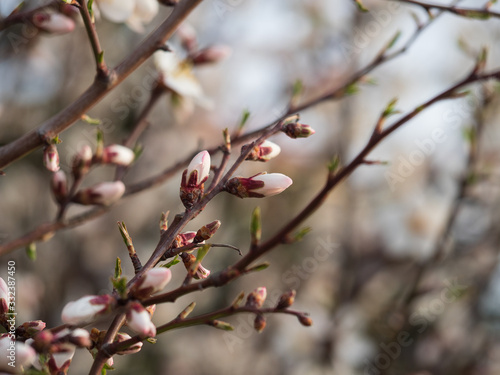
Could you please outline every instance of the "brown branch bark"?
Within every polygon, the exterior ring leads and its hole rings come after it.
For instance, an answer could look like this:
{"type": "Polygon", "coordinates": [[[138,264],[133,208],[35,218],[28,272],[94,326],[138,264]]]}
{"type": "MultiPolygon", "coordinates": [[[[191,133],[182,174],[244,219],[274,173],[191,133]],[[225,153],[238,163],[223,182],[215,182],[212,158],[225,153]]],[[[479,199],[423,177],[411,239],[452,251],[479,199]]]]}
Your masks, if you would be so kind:
{"type": "Polygon", "coordinates": [[[0,168],[4,168],[13,162],[43,145],[47,137],[52,138],[72,125],[87,111],[95,105],[98,101],[119,84],[138,67],[148,59],[159,47],[163,45],[181,23],[202,0],[184,0],[174,7],[173,13],[124,60],[111,72],[108,80],[104,81],[97,79],[92,84],[77,100],[57,114],[43,123],[38,127],[16,140],[0,148],[0,168]]]}

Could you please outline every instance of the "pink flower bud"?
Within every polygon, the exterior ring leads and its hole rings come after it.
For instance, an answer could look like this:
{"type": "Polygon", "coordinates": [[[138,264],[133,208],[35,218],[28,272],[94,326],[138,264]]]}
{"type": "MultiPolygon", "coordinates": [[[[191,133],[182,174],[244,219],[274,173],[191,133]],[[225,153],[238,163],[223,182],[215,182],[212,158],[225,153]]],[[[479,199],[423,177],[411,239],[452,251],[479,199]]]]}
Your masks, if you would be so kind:
{"type": "Polygon", "coordinates": [[[65,172],[60,170],[52,175],[51,184],[51,189],[53,194],[56,201],[60,203],[64,201],[67,197],[68,192],[67,185],[67,180],[65,172]]]}
{"type": "Polygon", "coordinates": [[[264,287],[259,287],[249,294],[246,301],[246,307],[257,308],[261,308],[263,305],[267,296],[267,289],[264,287]]]}
{"type": "Polygon", "coordinates": [[[283,126],[284,127],[280,130],[283,132],[288,136],[293,139],[298,138],[306,138],[314,134],[315,134],[315,130],[313,129],[308,125],[303,124],[299,123],[291,122],[283,126]]]}
{"type": "Polygon", "coordinates": [[[132,295],[138,298],[145,297],[163,290],[168,283],[171,279],[172,275],[170,269],[163,267],[159,267],[148,270],[142,278],[138,280],[131,290],[131,295],[132,295]]]}
{"type": "Polygon", "coordinates": [[[193,158],[188,167],[183,173],[181,183],[180,194],[181,200],[186,208],[192,207],[202,196],[204,189],[204,183],[208,178],[211,164],[210,155],[207,151],[202,151],[193,158]]]}
{"type": "Polygon", "coordinates": [[[262,315],[260,314],[256,316],[254,322],[254,329],[259,333],[261,333],[264,329],[266,326],[266,318],[262,315]]]}
{"type": "Polygon", "coordinates": [[[52,172],[56,172],[60,169],[59,162],[59,155],[55,144],[50,144],[44,148],[43,157],[43,161],[45,166],[48,170],[52,172]]]}
{"type": "Polygon", "coordinates": [[[37,334],[45,329],[46,325],[46,323],[40,320],[35,320],[37,321],[29,321],[24,323],[20,326],[17,329],[17,335],[26,338],[31,338],[37,334]]]}
{"type": "Polygon", "coordinates": [[[68,370],[75,352],[75,346],[67,344],[63,346],[59,347],[57,352],[52,353],[47,364],[51,374],[66,374],[68,370]]]}
{"type": "Polygon", "coordinates": [[[89,171],[92,161],[93,154],[91,149],[89,145],[84,145],[80,150],[75,156],[73,163],[72,170],[75,177],[77,178],[85,174],[89,171]]]}
{"type": "Polygon", "coordinates": [[[79,203],[83,205],[102,205],[106,206],[111,204],[115,202],[120,199],[123,195],[125,191],[125,185],[120,181],[115,181],[113,182],[106,182],[98,184],[90,188],[85,189],[78,192],[73,199],[74,202],[79,203]]]}
{"type": "Polygon", "coordinates": [[[288,177],[279,173],[269,173],[271,174],[262,173],[248,178],[239,177],[235,177],[231,179],[226,183],[225,190],[231,194],[235,195],[241,198],[253,197],[257,198],[261,198],[275,195],[280,193],[290,186],[293,181],[288,177]]]}
{"type": "MultiPolygon", "coordinates": [[[[128,348],[117,352],[116,354],[121,355],[132,354],[136,353],[140,351],[143,345],[143,343],[141,342],[137,342],[128,348]]],[[[125,333],[118,333],[115,338],[115,342],[123,342],[127,340],[131,339],[131,336],[125,333]]]]}
{"type": "Polygon", "coordinates": [[[116,301],[111,295],[89,295],[72,302],[70,302],[63,308],[62,315],[62,321],[67,324],[76,325],[90,322],[99,315],[104,314],[112,309],[116,301]]]}
{"type": "Polygon", "coordinates": [[[276,309],[285,309],[289,307],[294,303],[295,299],[296,292],[295,290],[291,290],[281,295],[281,296],[277,304],[276,309]]]}
{"type": "Polygon", "coordinates": [[[33,24],[38,28],[49,33],[57,34],[61,34],[68,33],[73,31],[75,27],[75,23],[72,19],[65,16],[59,13],[36,13],[32,19],[33,24]]]}
{"type": "Polygon", "coordinates": [[[9,302],[10,300],[8,291],[8,287],[6,283],[3,278],[0,278],[0,314],[8,313],[9,309],[9,302]]]}
{"type": "Polygon", "coordinates": [[[68,336],[68,340],[70,343],[75,345],[79,347],[84,347],[89,348],[92,344],[91,340],[90,339],[90,335],[88,331],[84,329],[80,328],[75,328],[77,329],[72,330],[68,336]]]}
{"type": "Polygon", "coordinates": [[[206,151],[202,151],[195,156],[190,163],[187,168],[184,172],[182,180],[182,186],[195,187],[199,186],[207,180],[209,175],[211,163],[210,154],[206,151]]]}
{"type": "Polygon", "coordinates": [[[134,160],[135,156],[134,152],[130,149],[126,147],[120,145],[114,144],[104,148],[102,158],[102,163],[113,164],[119,165],[126,166],[130,165],[134,160]]]}
{"type": "Polygon", "coordinates": [[[193,64],[197,65],[201,64],[210,63],[214,63],[222,60],[230,56],[233,50],[228,46],[222,45],[214,46],[203,49],[197,52],[192,58],[193,64]]]}
{"type": "Polygon", "coordinates": [[[127,324],[131,329],[142,337],[152,337],[156,336],[156,327],[151,321],[150,315],[146,310],[140,303],[136,302],[132,302],[128,304],[127,319],[127,324]]]}
{"type": "Polygon", "coordinates": [[[276,144],[270,141],[266,140],[261,145],[255,146],[251,153],[247,156],[246,160],[259,161],[265,162],[270,160],[280,154],[281,148],[276,144]]]}
{"type": "Polygon", "coordinates": [[[0,371],[8,371],[10,374],[13,369],[11,364],[9,367],[9,364],[13,361],[9,358],[9,354],[11,351],[15,351],[15,362],[16,368],[22,369],[23,368],[27,369],[33,364],[37,356],[36,352],[30,345],[17,341],[13,342],[8,334],[3,334],[0,338],[0,351],[3,355],[0,355],[0,371]],[[15,349],[11,346],[15,344],[15,349]]]}

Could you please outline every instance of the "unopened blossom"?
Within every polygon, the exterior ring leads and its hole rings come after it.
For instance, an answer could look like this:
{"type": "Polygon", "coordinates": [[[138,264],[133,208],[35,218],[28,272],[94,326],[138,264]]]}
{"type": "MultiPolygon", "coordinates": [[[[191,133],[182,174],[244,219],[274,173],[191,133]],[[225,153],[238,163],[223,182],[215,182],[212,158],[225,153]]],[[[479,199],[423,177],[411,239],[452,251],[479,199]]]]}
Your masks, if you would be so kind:
{"type": "Polygon", "coordinates": [[[51,190],[53,194],[56,201],[60,203],[66,200],[68,192],[67,181],[66,175],[64,171],[60,170],[52,174],[51,185],[51,190]]]}
{"type": "Polygon", "coordinates": [[[306,138],[314,134],[315,134],[315,130],[313,129],[308,125],[303,124],[296,122],[290,122],[283,126],[281,130],[283,132],[288,136],[293,139],[298,138],[306,138]]]}
{"type": "Polygon", "coordinates": [[[249,294],[246,301],[246,307],[257,308],[261,308],[263,305],[267,296],[267,289],[264,287],[259,287],[249,294]]]}
{"type": "Polygon", "coordinates": [[[94,0],[99,10],[105,18],[112,22],[119,23],[124,23],[135,32],[142,33],[144,32],[144,25],[150,23],[159,11],[159,5],[157,0],[94,0]]]}
{"type": "Polygon", "coordinates": [[[227,58],[232,54],[232,50],[229,46],[221,45],[216,46],[212,46],[201,50],[197,52],[192,56],[192,60],[195,65],[203,64],[208,63],[215,63],[227,58]]]}
{"type": "Polygon", "coordinates": [[[183,60],[178,57],[175,52],[158,51],[154,55],[154,62],[157,70],[160,74],[160,82],[171,92],[169,103],[172,107],[174,115],[179,122],[182,122],[193,113],[195,104],[205,108],[211,108],[212,102],[205,96],[201,85],[193,72],[193,64],[188,58],[183,60]]]}
{"type": "Polygon", "coordinates": [[[0,338],[0,353],[3,353],[0,356],[0,371],[8,371],[10,374],[14,367],[8,365],[13,361],[14,361],[19,370],[26,369],[30,367],[35,361],[37,356],[35,350],[29,345],[25,343],[17,341],[12,341],[10,336],[7,334],[3,334],[0,338]]]}
{"type": "Polygon", "coordinates": [[[163,290],[168,283],[171,279],[172,275],[170,269],[163,267],[159,267],[148,270],[142,278],[138,280],[134,286],[131,290],[131,294],[138,298],[142,297],[146,297],[153,294],[163,290]]]}
{"type": "Polygon", "coordinates": [[[92,161],[93,155],[92,150],[89,145],[84,145],[75,156],[73,161],[72,170],[73,174],[76,178],[80,177],[88,172],[90,168],[92,161]]]}
{"type": "Polygon", "coordinates": [[[45,147],[43,153],[43,161],[45,166],[48,170],[52,172],[56,172],[60,170],[59,161],[59,156],[56,145],[54,144],[50,144],[45,147]]]}
{"type": "Polygon", "coordinates": [[[216,220],[202,227],[196,232],[196,235],[192,242],[198,243],[201,243],[206,240],[210,239],[217,231],[220,227],[222,223],[218,220],[216,220]]]}
{"type": "MultiPolygon", "coordinates": [[[[143,345],[143,342],[139,341],[126,349],[118,351],[116,354],[121,355],[132,354],[136,353],[140,351],[143,345]]],[[[118,342],[119,343],[131,339],[131,336],[126,333],[125,333],[120,332],[116,335],[114,343],[118,342]]]]}
{"type": "Polygon", "coordinates": [[[128,166],[134,161],[135,157],[133,150],[121,145],[114,144],[106,147],[103,150],[102,159],[102,163],[110,164],[114,164],[124,166],[128,166]]]}
{"type": "Polygon", "coordinates": [[[75,27],[75,22],[70,18],[60,13],[50,12],[41,12],[35,14],[32,19],[33,24],[39,29],[52,34],[61,34],[68,33],[73,31],[75,27]]]}
{"type": "Polygon", "coordinates": [[[9,309],[9,300],[10,302],[8,287],[6,283],[3,278],[0,277],[0,314],[7,313],[9,309]]]}
{"type": "Polygon", "coordinates": [[[196,270],[193,270],[193,268],[196,262],[196,257],[195,255],[184,252],[182,253],[181,254],[181,258],[185,267],[188,272],[192,272],[194,271],[193,276],[193,278],[198,280],[200,279],[204,279],[208,278],[211,272],[211,271],[203,267],[201,263],[197,266],[196,270]]]}
{"type": "Polygon", "coordinates": [[[254,322],[254,329],[259,333],[261,333],[264,329],[266,326],[266,319],[263,315],[259,314],[255,317],[254,322]]]}
{"type": "Polygon", "coordinates": [[[75,352],[76,347],[74,345],[66,344],[57,349],[57,352],[52,352],[47,363],[47,364],[51,374],[66,374],[70,365],[75,352]]]}
{"type": "Polygon", "coordinates": [[[17,335],[26,338],[31,338],[37,334],[45,329],[46,325],[46,323],[41,320],[37,320],[33,321],[29,321],[24,323],[17,328],[17,335]]]}
{"type": "Polygon", "coordinates": [[[131,329],[142,337],[152,337],[156,336],[156,326],[152,323],[150,315],[146,309],[138,302],[130,302],[127,307],[127,324],[131,329]]]}
{"type": "Polygon", "coordinates": [[[186,208],[192,207],[201,197],[204,191],[204,182],[208,179],[210,170],[211,163],[210,154],[206,151],[202,151],[195,156],[189,164],[187,169],[184,170],[182,177],[180,191],[180,198],[186,208]]]}
{"type": "Polygon", "coordinates": [[[83,205],[102,205],[106,206],[111,204],[115,202],[120,199],[123,195],[125,191],[125,185],[120,181],[116,181],[112,182],[104,182],[78,192],[73,199],[74,202],[79,203],[83,205]]]}
{"type": "Polygon", "coordinates": [[[67,324],[76,325],[90,322],[98,316],[108,312],[114,305],[116,301],[111,295],[89,295],[72,302],[70,302],[63,308],[62,315],[62,321],[67,324]]]}
{"type": "Polygon", "coordinates": [[[289,307],[294,303],[295,299],[296,292],[295,290],[291,290],[281,295],[276,307],[276,309],[285,309],[289,307]]]}
{"type": "Polygon", "coordinates": [[[92,344],[89,332],[86,330],[81,328],[77,328],[75,329],[74,329],[69,333],[68,338],[69,343],[76,345],[78,347],[84,347],[89,348],[92,344]]]}
{"type": "Polygon", "coordinates": [[[260,198],[272,196],[280,193],[290,186],[293,182],[288,176],[278,173],[262,173],[248,178],[239,177],[235,177],[231,179],[226,183],[225,188],[226,191],[241,198],[245,198],[249,197],[260,198]]]}
{"type": "Polygon", "coordinates": [[[259,161],[266,162],[279,155],[282,149],[276,144],[270,141],[266,140],[259,145],[255,146],[251,152],[247,157],[246,160],[259,161]]]}

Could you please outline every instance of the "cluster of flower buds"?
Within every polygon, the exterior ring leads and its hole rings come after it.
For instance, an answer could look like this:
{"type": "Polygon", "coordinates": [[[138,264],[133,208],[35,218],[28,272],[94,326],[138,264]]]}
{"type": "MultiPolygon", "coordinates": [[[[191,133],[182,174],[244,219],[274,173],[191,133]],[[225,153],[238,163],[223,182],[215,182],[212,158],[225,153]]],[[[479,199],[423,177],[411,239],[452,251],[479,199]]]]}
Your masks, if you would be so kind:
{"type": "Polygon", "coordinates": [[[68,302],[63,309],[61,317],[63,322],[70,325],[75,325],[84,324],[94,320],[97,316],[102,315],[110,311],[116,304],[116,299],[110,295],[89,295],[72,302],[68,302]]]}
{"type": "Polygon", "coordinates": [[[126,315],[127,321],[127,326],[142,337],[152,337],[156,336],[156,326],[152,323],[151,319],[151,315],[146,308],[143,307],[141,303],[134,301],[128,302],[126,315]]]}
{"type": "Polygon", "coordinates": [[[189,209],[197,202],[201,199],[204,191],[204,182],[208,179],[211,165],[210,154],[206,151],[202,151],[193,158],[188,167],[183,173],[181,182],[180,195],[181,200],[185,207],[189,209]]]}
{"type": "Polygon", "coordinates": [[[266,140],[259,145],[255,146],[247,157],[246,160],[266,162],[279,155],[282,149],[276,144],[270,141],[266,140]]]}
{"type": "Polygon", "coordinates": [[[299,123],[299,115],[294,115],[285,119],[282,124],[281,131],[291,138],[295,139],[298,138],[306,138],[314,134],[315,134],[315,130],[308,125],[303,124],[299,123]]]}
{"type": "Polygon", "coordinates": [[[290,186],[293,182],[289,177],[280,173],[271,173],[269,174],[265,173],[260,173],[248,178],[238,177],[231,178],[225,185],[225,191],[241,198],[249,198],[247,197],[261,198],[275,195],[280,193],[290,186]]]}
{"type": "Polygon", "coordinates": [[[170,269],[163,267],[159,267],[148,270],[143,277],[138,280],[133,286],[130,291],[129,295],[139,299],[147,297],[164,289],[165,287],[171,279],[172,275],[170,269]]]}

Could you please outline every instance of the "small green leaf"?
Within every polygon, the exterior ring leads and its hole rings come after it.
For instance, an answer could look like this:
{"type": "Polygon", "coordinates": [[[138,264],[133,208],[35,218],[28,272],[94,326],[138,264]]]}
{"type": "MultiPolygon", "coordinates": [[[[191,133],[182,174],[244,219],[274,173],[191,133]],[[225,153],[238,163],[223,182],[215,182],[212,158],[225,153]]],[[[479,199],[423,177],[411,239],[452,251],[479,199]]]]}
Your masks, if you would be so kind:
{"type": "Polygon", "coordinates": [[[233,331],[234,329],[234,327],[230,324],[226,322],[218,320],[215,320],[209,323],[208,324],[218,329],[220,329],[226,331],[233,331]]]}
{"type": "Polygon", "coordinates": [[[246,269],[246,273],[263,271],[263,270],[267,269],[270,265],[270,263],[269,262],[265,262],[260,264],[259,264],[253,267],[246,269]]]}
{"type": "Polygon", "coordinates": [[[31,261],[35,261],[37,257],[36,244],[35,242],[31,242],[31,243],[27,245],[26,249],[26,253],[28,257],[31,261]]]}
{"type": "Polygon", "coordinates": [[[244,109],[246,110],[243,110],[242,117],[240,121],[239,128],[240,129],[242,129],[244,127],[248,120],[251,114],[249,110],[248,109],[244,109]]]}
{"type": "Polygon", "coordinates": [[[334,173],[339,169],[340,165],[340,159],[339,155],[335,155],[332,159],[328,165],[328,168],[329,172],[333,174],[334,173]]]}
{"type": "Polygon", "coordinates": [[[114,278],[116,279],[120,278],[122,274],[121,259],[118,257],[117,257],[115,265],[114,278]]]}
{"type": "Polygon", "coordinates": [[[169,268],[170,268],[175,265],[179,263],[180,262],[178,255],[176,255],[171,261],[163,265],[162,266],[162,267],[169,268]]]}
{"type": "Polygon", "coordinates": [[[138,144],[137,143],[133,149],[133,151],[135,156],[134,161],[137,161],[140,156],[141,156],[144,149],[142,145],[138,144]]]}
{"type": "Polygon", "coordinates": [[[388,44],[386,49],[388,49],[392,48],[399,39],[402,33],[400,32],[402,31],[398,31],[388,44]]]}
{"type": "Polygon", "coordinates": [[[490,18],[490,14],[477,10],[466,9],[462,9],[456,13],[460,15],[469,18],[481,20],[486,20],[490,18]]]}
{"type": "Polygon", "coordinates": [[[234,308],[238,308],[243,300],[244,300],[245,295],[246,294],[242,291],[235,299],[232,303],[231,306],[234,308]]]}
{"type": "Polygon", "coordinates": [[[196,303],[194,302],[192,302],[180,313],[178,317],[183,320],[184,319],[188,317],[189,315],[194,309],[196,305],[196,303]]]}
{"type": "Polygon", "coordinates": [[[81,120],[91,125],[99,125],[101,124],[101,120],[96,118],[92,118],[89,116],[85,114],[81,116],[81,120]]]}
{"type": "Polygon", "coordinates": [[[118,279],[114,279],[110,280],[112,281],[113,288],[116,289],[116,290],[122,298],[126,298],[127,294],[127,280],[125,277],[121,277],[118,279]]]}
{"type": "Polygon", "coordinates": [[[363,12],[368,12],[369,10],[365,7],[361,1],[362,0],[353,0],[356,4],[358,8],[358,10],[362,11],[363,12]]]}
{"type": "Polygon", "coordinates": [[[313,230],[312,229],[311,227],[307,227],[300,229],[296,234],[295,232],[294,238],[293,236],[294,241],[301,241],[305,235],[306,235],[313,230]]]}
{"type": "Polygon", "coordinates": [[[97,60],[98,64],[102,64],[104,60],[104,50],[102,50],[98,55],[97,60]]]}
{"type": "Polygon", "coordinates": [[[384,118],[388,117],[394,114],[400,113],[400,111],[395,109],[395,105],[397,104],[398,98],[394,98],[389,102],[382,115],[384,118]]]}
{"type": "Polygon", "coordinates": [[[257,206],[253,211],[252,214],[250,230],[251,232],[251,242],[254,246],[255,245],[259,243],[261,239],[262,230],[261,219],[261,214],[260,207],[257,206]]]}
{"type": "Polygon", "coordinates": [[[357,84],[358,83],[352,83],[345,88],[344,93],[344,94],[348,96],[357,94],[360,90],[357,84]]]}

